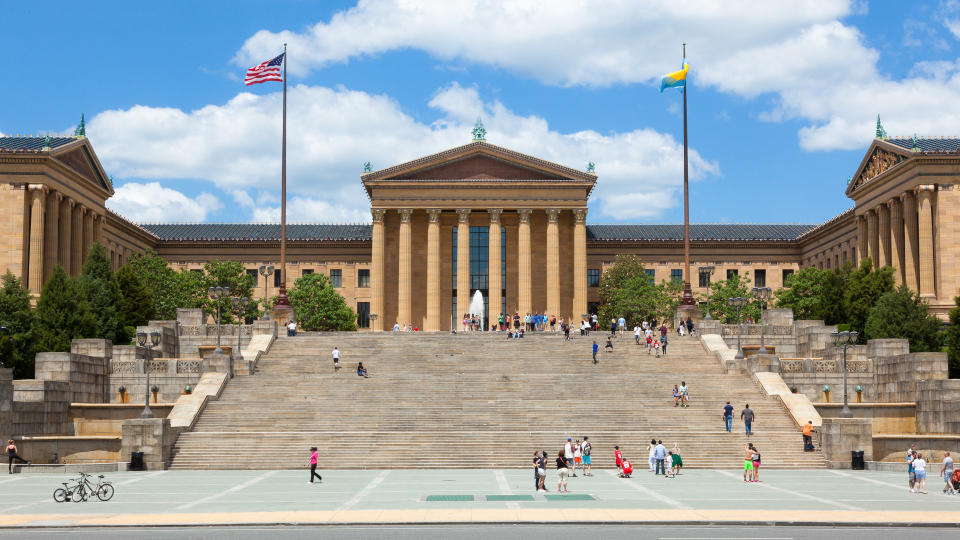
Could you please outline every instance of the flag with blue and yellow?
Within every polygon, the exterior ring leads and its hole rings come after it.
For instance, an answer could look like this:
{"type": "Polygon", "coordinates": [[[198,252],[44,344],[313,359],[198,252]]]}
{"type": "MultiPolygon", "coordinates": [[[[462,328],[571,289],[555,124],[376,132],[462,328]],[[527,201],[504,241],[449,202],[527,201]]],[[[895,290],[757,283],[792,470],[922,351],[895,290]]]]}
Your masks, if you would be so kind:
{"type": "Polygon", "coordinates": [[[689,67],[689,65],[684,61],[680,70],[663,75],[660,86],[660,90],[661,94],[666,88],[685,88],[686,79],[689,67]]]}

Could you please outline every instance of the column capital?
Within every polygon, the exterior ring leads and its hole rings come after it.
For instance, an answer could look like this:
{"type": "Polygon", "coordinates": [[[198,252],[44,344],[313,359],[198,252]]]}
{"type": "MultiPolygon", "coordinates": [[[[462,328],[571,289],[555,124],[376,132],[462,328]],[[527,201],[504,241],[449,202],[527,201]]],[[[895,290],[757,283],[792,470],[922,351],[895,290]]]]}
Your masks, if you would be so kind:
{"type": "Polygon", "coordinates": [[[374,223],[382,223],[386,214],[387,209],[381,208],[371,208],[371,212],[372,218],[374,223]]]}
{"type": "Polygon", "coordinates": [[[443,209],[436,208],[432,208],[426,210],[428,217],[428,222],[433,223],[438,223],[443,209]]]}
{"type": "Polygon", "coordinates": [[[496,223],[500,223],[501,217],[503,210],[502,208],[488,208],[487,211],[489,215],[490,222],[491,224],[496,223]]]}
{"type": "Polygon", "coordinates": [[[531,214],[532,214],[532,209],[526,208],[517,209],[520,224],[521,223],[529,223],[531,214]]]}
{"type": "Polygon", "coordinates": [[[574,209],[573,211],[575,218],[576,223],[585,223],[586,218],[588,210],[587,208],[580,208],[578,209],[574,209]]]}
{"type": "Polygon", "coordinates": [[[35,197],[46,196],[48,189],[45,184],[29,184],[28,187],[29,191],[32,192],[35,197]]]}
{"type": "Polygon", "coordinates": [[[413,209],[409,208],[405,208],[401,209],[397,209],[400,216],[402,223],[409,223],[411,220],[413,209]]]}
{"type": "Polygon", "coordinates": [[[64,195],[60,192],[56,190],[49,190],[49,196],[55,198],[59,201],[63,200],[64,199],[64,195]]]}
{"type": "Polygon", "coordinates": [[[73,198],[69,197],[64,197],[64,201],[63,199],[64,204],[70,207],[76,206],[76,202],[73,198]]]}
{"type": "Polygon", "coordinates": [[[909,199],[914,198],[914,194],[912,190],[909,190],[904,192],[899,195],[899,198],[902,204],[903,203],[905,202],[909,199]]]}
{"type": "Polygon", "coordinates": [[[936,185],[932,184],[925,185],[920,185],[915,188],[917,195],[928,194],[928,195],[932,193],[936,190],[936,185]]]}
{"type": "Polygon", "coordinates": [[[470,220],[471,208],[457,208],[456,212],[458,216],[458,223],[468,224],[470,220]]]}
{"type": "Polygon", "coordinates": [[[550,208],[552,209],[546,209],[547,219],[548,217],[548,223],[558,223],[561,209],[550,208]]]}
{"type": "Polygon", "coordinates": [[[891,208],[895,206],[900,204],[900,198],[896,196],[894,196],[887,200],[885,204],[889,208],[891,208]]]}

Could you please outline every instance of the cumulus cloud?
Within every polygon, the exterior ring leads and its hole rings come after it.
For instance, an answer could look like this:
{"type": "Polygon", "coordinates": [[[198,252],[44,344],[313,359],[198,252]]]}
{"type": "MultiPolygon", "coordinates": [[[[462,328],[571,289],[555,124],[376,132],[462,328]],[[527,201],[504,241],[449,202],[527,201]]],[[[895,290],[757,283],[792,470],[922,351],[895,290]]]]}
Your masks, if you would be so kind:
{"type": "MultiPolygon", "coordinates": [[[[429,103],[439,117],[429,124],[412,119],[390,97],[351,90],[299,85],[288,90],[288,215],[292,221],[369,221],[369,203],[359,181],[363,163],[371,160],[374,170],[467,143],[476,117],[482,114],[490,142],[576,168],[584,168],[589,161],[595,161],[601,178],[593,197],[595,209],[621,217],[646,217],[660,214],[670,206],[662,201],[639,208],[610,208],[619,195],[663,189],[668,193],[682,181],[682,145],[672,136],[648,129],[604,134],[589,130],[563,134],[551,128],[545,117],[517,115],[500,101],[485,102],[476,89],[453,84],[435,92],[429,103]]],[[[194,111],[140,106],[100,113],[90,121],[89,133],[105,166],[121,177],[168,179],[184,178],[209,180],[225,191],[255,220],[277,220],[280,167],[279,93],[259,96],[244,93],[221,105],[209,105],[194,111]]],[[[690,151],[691,177],[697,179],[720,172],[718,165],[690,151]]]]}
{"type": "Polygon", "coordinates": [[[205,192],[191,198],[176,190],[165,187],[156,182],[144,183],[129,182],[116,188],[114,196],[107,200],[107,207],[130,220],[143,223],[166,221],[191,222],[200,222],[205,220],[209,213],[218,211],[222,206],[219,200],[212,194],[205,192]]]}

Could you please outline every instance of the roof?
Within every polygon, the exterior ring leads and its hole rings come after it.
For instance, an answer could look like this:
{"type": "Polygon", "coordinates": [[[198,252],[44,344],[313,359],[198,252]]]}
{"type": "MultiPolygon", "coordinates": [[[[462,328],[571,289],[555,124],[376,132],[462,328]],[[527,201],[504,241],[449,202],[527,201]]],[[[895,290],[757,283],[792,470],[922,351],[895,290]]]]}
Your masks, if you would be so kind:
{"type": "MultiPolygon", "coordinates": [[[[38,136],[36,137],[0,137],[0,151],[42,151],[45,146],[45,136],[38,136]]],[[[77,140],[76,138],[67,136],[51,136],[51,149],[57,148],[73,142],[77,140]]]]}
{"type": "MultiPolygon", "coordinates": [[[[921,137],[917,139],[917,147],[919,152],[926,153],[960,152],[960,138],[950,137],[921,137]]],[[[912,152],[913,146],[913,137],[895,137],[882,140],[912,152]]]]}
{"type": "MultiPolygon", "coordinates": [[[[794,241],[802,234],[814,228],[816,225],[786,224],[690,224],[690,241],[794,241]]],[[[683,224],[646,224],[644,225],[587,225],[587,239],[602,241],[683,241],[683,224]]]]}

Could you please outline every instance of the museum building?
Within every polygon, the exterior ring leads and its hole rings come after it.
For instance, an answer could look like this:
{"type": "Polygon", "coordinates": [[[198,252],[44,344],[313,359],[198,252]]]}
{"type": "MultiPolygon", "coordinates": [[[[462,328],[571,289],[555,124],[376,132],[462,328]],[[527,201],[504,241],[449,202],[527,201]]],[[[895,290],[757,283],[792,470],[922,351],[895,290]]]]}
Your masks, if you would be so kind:
{"type": "MultiPolygon", "coordinates": [[[[683,225],[600,225],[587,223],[588,199],[599,177],[591,169],[579,170],[494,145],[476,132],[471,143],[383,169],[365,171],[359,178],[370,200],[372,225],[292,224],[287,226],[287,287],[304,274],[324,272],[356,312],[361,329],[385,330],[397,322],[430,331],[456,328],[478,290],[488,319],[501,313],[543,312],[574,320],[596,309],[600,276],[619,254],[639,255],[651,280],[683,280],[683,225]]],[[[733,274],[749,277],[753,285],[780,288],[789,275],[808,266],[829,269],[866,257],[894,267],[896,280],[919,292],[937,315],[944,318],[960,288],[960,218],[956,185],[960,180],[960,138],[888,138],[878,124],[877,134],[845,190],[854,207],[821,225],[691,224],[691,258],[694,292],[704,296],[708,280],[722,280],[733,274]],[[713,276],[697,273],[700,266],[714,266],[713,276]]],[[[0,189],[2,193],[0,268],[20,276],[35,295],[58,263],[73,275],[79,274],[85,252],[93,241],[102,242],[115,268],[135,253],[152,248],[175,269],[198,271],[212,259],[241,261],[254,279],[257,298],[275,295],[280,282],[279,272],[267,279],[257,273],[261,264],[279,266],[279,224],[136,224],[105,208],[114,187],[81,128],[71,137],[0,137],[0,189]]]]}

